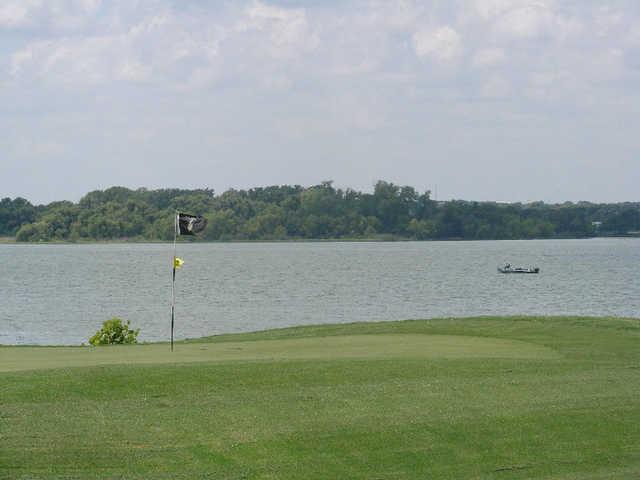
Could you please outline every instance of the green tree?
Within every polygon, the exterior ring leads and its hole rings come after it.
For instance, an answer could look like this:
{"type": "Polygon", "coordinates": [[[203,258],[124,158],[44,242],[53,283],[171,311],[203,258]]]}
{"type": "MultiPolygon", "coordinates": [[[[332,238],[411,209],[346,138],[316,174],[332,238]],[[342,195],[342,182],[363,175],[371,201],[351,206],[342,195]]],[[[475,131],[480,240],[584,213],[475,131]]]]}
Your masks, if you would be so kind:
{"type": "Polygon", "coordinates": [[[0,235],[14,235],[22,225],[35,221],[37,210],[32,204],[25,199],[18,197],[13,200],[7,197],[0,200],[0,235]]]}

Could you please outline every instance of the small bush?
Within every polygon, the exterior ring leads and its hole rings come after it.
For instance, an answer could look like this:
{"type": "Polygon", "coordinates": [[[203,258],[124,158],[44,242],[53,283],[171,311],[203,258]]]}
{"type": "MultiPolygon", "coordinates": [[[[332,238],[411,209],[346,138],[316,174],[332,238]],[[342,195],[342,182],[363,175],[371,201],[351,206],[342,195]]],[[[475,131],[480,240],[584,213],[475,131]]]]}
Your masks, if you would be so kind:
{"type": "Polygon", "coordinates": [[[99,345],[122,344],[132,344],[137,343],[137,337],[139,333],[139,329],[135,330],[130,329],[130,323],[128,320],[125,325],[120,318],[113,317],[112,319],[104,321],[101,329],[94,334],[89,340],[90,344],[95,346],[99,345]]]}

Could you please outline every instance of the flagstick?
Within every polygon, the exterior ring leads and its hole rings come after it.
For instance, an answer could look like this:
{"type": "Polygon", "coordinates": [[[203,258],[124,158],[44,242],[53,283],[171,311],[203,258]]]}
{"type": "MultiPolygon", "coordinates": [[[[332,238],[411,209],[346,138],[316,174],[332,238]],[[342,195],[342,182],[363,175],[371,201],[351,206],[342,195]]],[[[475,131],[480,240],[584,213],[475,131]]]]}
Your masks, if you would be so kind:
{"type": "Polygon", "coordinates": [[[178,226],[178,215],[176,212],[174,219],[174,236],[173,249],[172,268],[173,266],[172,275],[172,294],[171,317],[171,350],[173,353],[174,345],[174,323],[175,301],[175,284],[176,268],[175,264],[176,254],[176,245],[178,226]]]}

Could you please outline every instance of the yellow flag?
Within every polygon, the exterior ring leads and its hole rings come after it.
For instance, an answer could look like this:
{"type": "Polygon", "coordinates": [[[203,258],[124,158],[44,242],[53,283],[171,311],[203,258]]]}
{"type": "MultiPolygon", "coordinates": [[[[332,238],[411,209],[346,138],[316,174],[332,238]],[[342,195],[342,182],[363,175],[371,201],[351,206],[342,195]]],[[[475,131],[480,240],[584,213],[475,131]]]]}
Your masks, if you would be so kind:
{"type": "Polygon", "coordinates": [[[174,266],[176,269],[181,267],[183,265],[184,261],[181,259],[177,257],[174,257],[174,266]]]}

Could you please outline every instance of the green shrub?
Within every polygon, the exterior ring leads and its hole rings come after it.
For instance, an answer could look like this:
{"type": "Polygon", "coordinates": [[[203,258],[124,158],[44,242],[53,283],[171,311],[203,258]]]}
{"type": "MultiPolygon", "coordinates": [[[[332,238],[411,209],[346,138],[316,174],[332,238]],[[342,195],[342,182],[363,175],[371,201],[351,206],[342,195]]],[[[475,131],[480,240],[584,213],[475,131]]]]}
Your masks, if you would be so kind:
{"type": "Polygon", "coordinates": [[[130,329],[130,323],[128,320],[125,325],[120,318],[113,317],[112,319],[104,321],[101,329],[96,332],[89,340],[90,344],[95,346],[99,345],[120,344],[132,344],[137,343],[137,337],[139,333],[139,329],[135,330],[130,329]]]}

